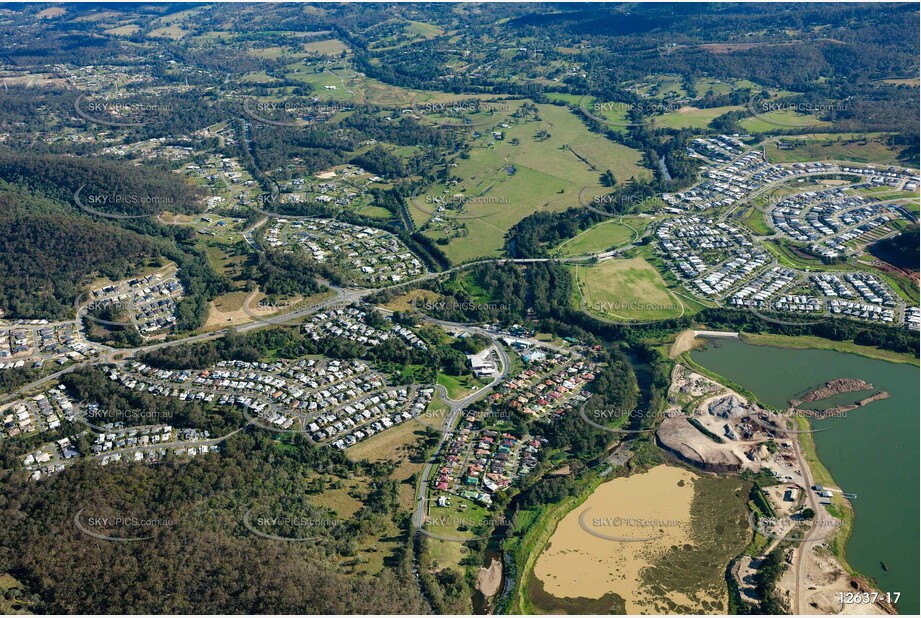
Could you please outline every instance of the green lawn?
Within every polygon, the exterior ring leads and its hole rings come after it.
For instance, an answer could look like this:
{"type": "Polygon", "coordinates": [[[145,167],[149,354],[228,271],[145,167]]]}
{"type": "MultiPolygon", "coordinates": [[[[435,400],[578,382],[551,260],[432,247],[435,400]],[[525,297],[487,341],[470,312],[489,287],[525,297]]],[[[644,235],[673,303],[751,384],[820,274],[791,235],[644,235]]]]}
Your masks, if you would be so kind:
{"type": "Polygon", "coordinates": [[[854,265],[849,263],[835,264],[825,264],[818,258],[807,257],[806,254],[802,254],[795,249],[795,246],[785,239],[769,239],[763,243],[764,247],[770,252],[774,254],[782,265],[794,268],[803,269],[831,271],[854,270],[854,265]]]}
{"type": "Polygon", "coordinates": [[[571,256],[601,252],[629,242],[640,234],[651,223],[651,219],[635,217],[637,218],[626,218],[619,221],[612,220],[601,223],[562,243],[557,250],[558,255],[571,256]]]}
{"type": "MultiPolygon", "coordinates": [[[[490,517],[486,509],[468,500],[451,495],[451,506],[438,507],[433,500],[429,505],[428,518],[423,528],[431,533],[449,538],[464,539],[471,539],[476,536],[467,524],[482,521],[490,517]],[[460,506],[466,504],[466,509],[460,506]]],[[[450,568],[462,573],[464,568],[461,562],[468,551],[463,542],[426,537],[425,543],[436,570],[450,568]]]]}
{"type": "Polygon", "coordinates": [[[432,38],[436,36],[440,36],[443,32],[442,28],[436,25],[417,21],[412,21],[406,26],[406,31],[410,33],[422,36],[426,38],[432,38]]]}
{"type": "Polygon", "coordinates": [[[883,187],[875,187],[856,190],[858,194],[869,196],[884,201],[904,199],[917,201],[921,195],[918,191],[912,191],[894,190],[890,187],[887,186],[883,187]]]}
{"type": "Polygon", "coordinates": [[[493,141],[491,134],[494,124],[478,127],[481,137],[470,141],[469,158],[455,157],[451,174],[462,179],[460,183],[448,187],[436,183],[414,198],[421,208],[409,207],[417,227],[424,225],[431,216],[425,212],[434,210],[430,200],[461,194],[469,199],[461,216],[482,218],[458,218],[455,209],[439,214],[448,222],[442,227],[431,225],[424,232],[432,238],[449,238],[449,244],[441,247],[452,261],[460,262],[476,257],[500,255],[504,242],[505,233],[523,218],[538,211],[557,212],[578,204],[580,192],[585,188],[587,196],[607,192],[600,182],[600,175],[609,168],[619,183],[635,178],[648,178],[652,174],[642,167],[642,156],[640,152],[586,131],[580,117],[564,106],[538,105],[540,120],[517,121],[509,116],[520,105],[520,101],[509,105],[511,112],[494,115],[491,122],[509,124],[503,140],[493,141]],[[539,141],[537,133],[545,130],[550,136],[539,141]]]}
{"type": "Polygon", "coordinates": [[[589,267],[575,267],[579,290],[584,301],[583,309],[618,320],[653,320],[677,317],[683,314],[684,308],[681,302],[669,289],[657,270],[643,258],[637,257],[630,259],[613,259],[604,261],[589,267]]]}
{"type": "Polygon", "coordinates": [[[461,399],[472,391],[481,387],[482,383],[471,375],[459,376],[452,376],[439,372],[437,379],[439,385],[444,386],[447,391],[449,398],[454,400],[461,399]]]}
{"type": "Polygon", "coordinates": [[[705,95],[710,91],[719,95],[730,93],[733,89],[732,85],[723,81],[712,78],[700,78],[695,81],[695,88],[697,91],[699,97],[705,95]]]}
{"type": "Polygon", "coordinates": [[[388,219],[393,217],[392,213],[385,208],[377,206],[367,206],[359,209],[358,214],[374,218],[384,219],[388,219]]]}
{"type": "Polygon", "coordinates": [[[745,109],[741,106],[726,106],[714,108],[704,108],[684,107],[677,111],[654,117],[655,124],[658,126],[678,129],[686,127],[700,129],[706,129],[711,121],[717,117],[731,111],[735,111],[745,109]]]}
{"type": "Polygon", "coordinates": [[[616,131],[624,131],[631,123],[623,104],[615,102],[604,101],[600,101],[592,97],[576,97],[575,103],[583,110],[592,116],[602,119],[608,122],[609,128],[616,131]]]}
{"type": "Polygon", "coordinates": [[[824,349],[838,351],[896,363],[919,364],[919,359],[910,354],[900,353],[869,346],[856,344],[852,342],[836,341],[813,336],[792,336],[768,334],[743,333],[741,337],[745,342],[755,345],[762,345],[800,349],[824,349]]]}
{"type": "Polygon", "coordinates": [[[742,216],[740,220],[744,225],[756,235],[763,236],[772,235],[774,231],[767,222],[764,211],[754,207],[750,207],[742,216]]]}
{"type": "Polygon", "coordinates": [[[348,48],[345,43],[337,39],[327,39],[329,40],[318,41],[307,43],[303,45],[305,51],[322,55],[337,56],[344,51],[348,51],[348,48]]]}
{"type": "Polygon", "coordinates": [[[830,126],[830,123],[810,114],[803,114],[790,110],[781,110],[761,113],[756,116],[747,118],[739,122],[740,126],[751,133],[771,133],[779,130],[802,127],[813,127],[818,128],[830,126]]]}
{"type": "Polygon", "coordinates": [[[850,139],[851,135],[837,136],[833,134],[823,140],[818,136],[814,139],[798,139],[782,138],[782,142],[796,147],[780,149],[776,140],[772,140],[765,145],[765,154],[768,161],[775,163],[805,162],[822,160],[837,161],[851,161],[857,163],[900,164],[897,151],[878,139],[850,139]]]}

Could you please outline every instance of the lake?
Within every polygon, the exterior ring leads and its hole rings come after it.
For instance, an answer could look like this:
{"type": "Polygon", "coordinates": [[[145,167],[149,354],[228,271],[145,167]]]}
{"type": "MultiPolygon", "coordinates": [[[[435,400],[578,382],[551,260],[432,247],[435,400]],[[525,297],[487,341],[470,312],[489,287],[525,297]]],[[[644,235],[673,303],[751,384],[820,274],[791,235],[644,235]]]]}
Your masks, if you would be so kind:
{"type": "MultiPolygon", "coordinates": [[[[836,378],[857,378],[872,383],[876,390],[885,390],[892,396],[848,413],[846,417],[814,421],[815,429],[828,429],[813,433],[820,459],[842,490],[859,494],[852,502],[855,513],[854,527],[846,549],[848,563],[860,573],[874,579],[884,592],[901,592],[899,611],[903,614],[917,614],[919,610],[919,483],[919,426],[919,369],[912,365],[898,364],[827,350],[804,350],[750,345],[738,340],[720,340],[690,354],[694,361],[751,391],[770,407],[786,409],[789,399],[809,388],[836,378]]],[[[850,397],[836,396],[835,401],[852,401],[860,397],[852,393],[850,397]]]]}

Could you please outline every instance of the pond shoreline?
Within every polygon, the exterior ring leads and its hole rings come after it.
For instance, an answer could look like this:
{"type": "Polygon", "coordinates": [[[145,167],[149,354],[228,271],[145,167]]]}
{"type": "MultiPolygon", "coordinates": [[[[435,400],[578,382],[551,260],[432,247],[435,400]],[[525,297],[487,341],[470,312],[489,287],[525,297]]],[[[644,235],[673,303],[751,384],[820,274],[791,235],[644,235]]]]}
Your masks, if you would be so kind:
{"type": "Polygon", "coordinates": [[[741,332],[739,338],[745,343],[752,345],[797,350],[822,350],[833,351],[896,364],[907,364],[921,367],[921,361],[907,353],[899,353],[868,346],[811,336],[799,336],[749,333],[741,332]]]}
{"type": "MultiPolygon", "coordinates": [[[[830,542],[839,564],[853,579],[862,579],[884,592],[904,592],[900,611],[911,613],[918,601],[909,584],[918,564],[899,556],[905,553],[901,537],[917,527],[904,503],[896,497],[898,486],[915,484],[916,468],[907,468],[918,446],[906,441],[908,435],[916,435],[917,417],[904,411],[917,408],[917,375],[907,354],[897,361],[884,351],[876,355],[850,345],[841,350],[839,342],[806,338],[743,335],[740,343],[754,348],[722,349],[727,346],[692,352],[695,364],[705,364],[707,371],[734,383],[741,382],[771,408],[784,409],[795,394],[844,376],[874,384],[879,394],[859,402],[871,408],[849,416],[845,424],[839,418],[828,419],[799,417],[799,442],[816,484],[833,488],[835,516],[843,520],[842,527],[830,542]],[[843,491],[861,495],[859,501],[844,500],[839,494],[843,491]],[[889,531],[889,535],[874,541],[880,529],[889,531]],[[862,457],[855,459],[848,455],[861,448],[862,457]],[[882,570],[879,565],[884,562],[890,567],[882,570]]],[[[857,407],[844,406],[849,413],[857,407]]]]}

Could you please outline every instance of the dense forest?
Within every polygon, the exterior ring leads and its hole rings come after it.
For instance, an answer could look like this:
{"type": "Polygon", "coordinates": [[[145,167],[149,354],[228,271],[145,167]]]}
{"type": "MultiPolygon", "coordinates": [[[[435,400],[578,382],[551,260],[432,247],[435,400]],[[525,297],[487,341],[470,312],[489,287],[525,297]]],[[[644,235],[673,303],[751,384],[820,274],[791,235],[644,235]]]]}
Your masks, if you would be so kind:
{"type": "Polygon", "coordinates": [[[143,167],[120,162],[55,155],[38,155],[0,150],[0,180],[16,184],[54,199],[108,215],[122,216],[151,215],[167,210],[186,213],[199,211],[202,194],[192,186],[180,180],[176,175],[147,166],[143,167]]]}
{"type": "MultiPolygon", "coordinates": [[[[251,429],[225,442],[221,451],[184,463],[169,461],[157,466],[131,464],[103,467],[89,463],[74,466],[44,482],[32,482],[20,471],[7,476],[0,500],[0,513],[6,523],[0,530],[0,571],[14,574],[30,591],[35,613],[250,613],[308,613],[348,614],[426,613],[426,606],[411,579],[407,521],[398,512],[394,483],[373,467],[362,468],[334,456],[334,452],[296,441],[283,447],[261,430],[251,429]],[[328,486],[356,476],[367,479],[362,509],[346,520],[311,499],[318,480],[328,486]],[[246,528],[243,517],[251,510],[258,517],[317,523],[310,528],[313,542],[280,542],[260,537],[246,528]],[[112,542],[90,537],[75,526],[75,515],[86,517],[119,517],[138,520],[138,525],[96,529],[112,537],[152,536],[148,541],[112,542]],[[365,547],[388,529],[403,539],[385,559],[381,572],[364,574],[371,555],[365,547]]],[[[303,535],[303,529],[277,526],[270,529],[278,536],[303,535]]]]}
{"type": "Polygon", "coordinates": [[[115,226],[74,217],[55,215],[41,215],[15,218],[0,216],[0,306],[7,315],[33,318],[64,319],[73,316],[75,303],[92,277],[99,275],[116,280],[131,276],[138,271],[138,262],[154,254],[154,243],[148,238],[115,226]]]}
{"type": "MultiPolygon", "coordinates": [[[[500,36],[529,42],[528,48],[507,59],[483,43],[476,30],[465,35],[463,43],[476,52],[476,61],[498,67],[486,75],[448,74],[450,52],[437,40],[381,52],[368,48],[358,36],[349,41],[364,52],[356,58],[363,70],[381,80],[406,87],[439,89],[454,92],[504,92],[533,96],[535,87],[513,79],[530,68],[566,58],[559,45],[586,45],[584,76],[567,76],[549,89],[562,92],[591,93],[609,100],[636,101],[636,96],[623,88],[622,83],[656,73],[680,74],[688,85],[700,76],[745,80],[798,93],[812,102],[853,101],[836,121],[843,130],[903,130],[917,118],[918,100],[900,95],[896,86],[878,82],[893,75],[916,76],[918,61],[912,50],[917,48],[918,15],[913,7],[892,5],[885,11],[862,5],[815,5],[778,11],[778,5],[689,5],[649,4],[634,7],[618,6],[569,7],[555,12],[531,7],[528,13],[507,21],[500,36]]],[[[691,87],[688,96],[707,96],[691,87]]]]}
{"type": "Polygon", "coordinates": [[[186,295],[177,306],[177,328],[190,331],[206,321],[208,300],[228,289],[229,282],[212,268],[202,248],[191,242],[194,232],[187,228],[161,225],[145,216],[165,209],[192,213],[200,208],[201,193],[172,174],[153,168],[100,160],[51,155],[29,155],[0,151],[0,308],[9,317],[62,319],[73,318],[75,302],[91,280],[102,276],[116,280],[135,275],[141,266],[165,264],[164,259],[176,262],[186,295]],[[133,218],[110,218],[102,215],[126,215],[133,218]]]}

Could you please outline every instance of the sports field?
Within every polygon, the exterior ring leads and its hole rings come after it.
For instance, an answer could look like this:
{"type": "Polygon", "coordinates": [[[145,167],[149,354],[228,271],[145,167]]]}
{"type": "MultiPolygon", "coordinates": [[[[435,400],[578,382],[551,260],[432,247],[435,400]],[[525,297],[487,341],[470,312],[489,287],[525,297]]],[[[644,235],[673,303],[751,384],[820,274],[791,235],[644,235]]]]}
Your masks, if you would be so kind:
{"type": "Polygon", "coordinates": [[[590,267],[575,267],[583,310],[617,320],[651,320],[666,319],[682,315],[684,310],[680,300],[669,291],[665,282],[655,268],[642,258],[613,259],[600,262],[590,267]]]}

